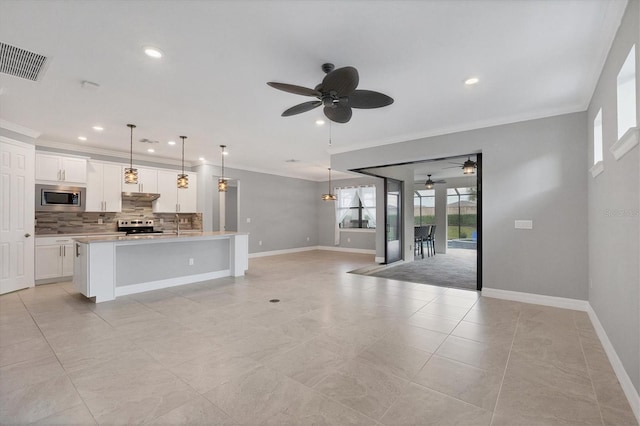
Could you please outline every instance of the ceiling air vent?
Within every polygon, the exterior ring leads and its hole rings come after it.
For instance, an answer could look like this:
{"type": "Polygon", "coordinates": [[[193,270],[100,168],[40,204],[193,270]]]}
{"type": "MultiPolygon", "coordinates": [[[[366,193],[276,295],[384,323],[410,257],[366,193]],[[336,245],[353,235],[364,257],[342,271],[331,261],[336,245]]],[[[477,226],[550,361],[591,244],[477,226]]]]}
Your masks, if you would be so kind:
{"type": "Polygon", "coordinates": [[[40,81],[48,58],[42,55],[32,52],[1,42],[0,43],[0,72],[33,81],[40,81]]]}

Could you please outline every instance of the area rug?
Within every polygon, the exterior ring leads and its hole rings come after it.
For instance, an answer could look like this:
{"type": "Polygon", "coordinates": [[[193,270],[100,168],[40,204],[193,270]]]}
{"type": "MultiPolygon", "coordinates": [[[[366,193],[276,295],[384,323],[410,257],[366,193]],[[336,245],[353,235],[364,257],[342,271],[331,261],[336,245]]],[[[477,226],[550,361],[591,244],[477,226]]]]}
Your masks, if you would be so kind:
{"type": "Polygon", "coordinates": [[[355,273],[403,281],[449,287],[453,287],[476,290],[476,251],[463,249],[448,249],[448,254],[439,254],[423,259],[419,258],[412,262],[404,263],[394,266],[373,269],[368,271],[364,268],[360,270],[351,271],[355,273]]]}

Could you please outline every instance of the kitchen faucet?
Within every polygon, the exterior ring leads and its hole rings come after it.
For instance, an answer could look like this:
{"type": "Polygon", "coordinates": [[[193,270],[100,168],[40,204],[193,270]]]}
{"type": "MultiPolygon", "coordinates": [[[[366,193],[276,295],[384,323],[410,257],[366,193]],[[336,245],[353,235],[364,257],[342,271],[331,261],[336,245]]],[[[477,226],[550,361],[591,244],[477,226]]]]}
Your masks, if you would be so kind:
{"type": "Polygon", "coordinates": [[[180,226],[179,215],[177,212],[175,215],[176,226],[176,230],[178,237],[180,234],[180,226]]]}

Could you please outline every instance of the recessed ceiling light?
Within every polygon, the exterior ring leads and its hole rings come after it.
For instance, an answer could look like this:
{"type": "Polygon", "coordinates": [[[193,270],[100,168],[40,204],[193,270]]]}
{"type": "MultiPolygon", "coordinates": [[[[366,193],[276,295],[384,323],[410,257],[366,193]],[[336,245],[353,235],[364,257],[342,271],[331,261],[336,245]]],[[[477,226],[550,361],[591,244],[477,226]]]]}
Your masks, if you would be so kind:
{"type": "Polygon", "coordinates": [[[162,58],[163,54],[161,50],[157,48],[153,47],[145,47],[144,50],[145,54],[150,57],[158,59],[158,58],[162,58]]]}
{"type": "Polygon", "coordinates": [[[105,129],[101,126],[96,125],[96,126],[91,127],[94,129],[92,130],[98,131],[102,131],[105,129]]]}
{"type": "Polygon", "coordinates": [[[324,125],[325,123],[325,121],[321,119],[319,119],[315,121],[316,125],[324,125]]]}
{"type": "Polygon", "coordinates": [[[172,140],[167,142],[169,143],[167,144],[172,145],[176,145],[176,142],[172,140]]]}
{"type": "Polygon", "coordinates": [[[471,77],[464,81],[464,84],[470,86],[470,85],[474,85],[478,83],[479,82],[479,78],[475,77],[471,77]]]}
{"type": "Polygon", "coordinates": [[[199,157],[199,161],[205,161],[205,158],[203,157],[199,157]]]}
{"type": "Polygon", "coordinates": [[[80,136],[77,138],[81,141],[87,141],[87,138],[83,136],[80,136]]]}
{"type": "Polygon", "coordinates": [[[151,148],[149,148],[148,147],[147,152],[151,153],[155,152],[155,149],[151,148]]]}

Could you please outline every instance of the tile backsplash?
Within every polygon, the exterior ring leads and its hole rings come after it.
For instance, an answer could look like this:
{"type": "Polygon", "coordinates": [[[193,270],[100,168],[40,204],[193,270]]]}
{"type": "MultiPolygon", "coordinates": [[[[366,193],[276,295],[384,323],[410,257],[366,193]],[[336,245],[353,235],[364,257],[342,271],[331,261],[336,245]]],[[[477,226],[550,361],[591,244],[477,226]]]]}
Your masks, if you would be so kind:
{"type": "MultiPolygon", "coordinates": [[[[176,227],[176,220],[175,213],[153,213],[152,208],[152,202],[138,200],[122,199],[122,212],[84,212],[80,213],[72,212],[36,212],[35,217],[36,221],[35,230],[35,235],[56,234],[77,234],[117,232],[117,219],[143,218],[155,220],[155,229],[166,231],[174,231],[176,227]],[[103,224],[98,223],[101,218],[103,224]]],[[[180,213],[180,230],[202,230],[202,213],[180,213]]]]}

